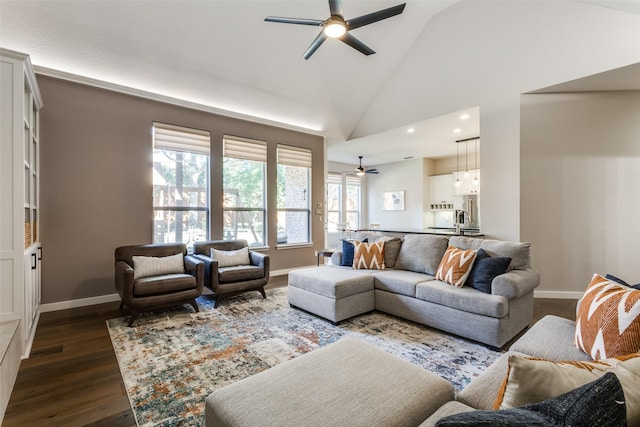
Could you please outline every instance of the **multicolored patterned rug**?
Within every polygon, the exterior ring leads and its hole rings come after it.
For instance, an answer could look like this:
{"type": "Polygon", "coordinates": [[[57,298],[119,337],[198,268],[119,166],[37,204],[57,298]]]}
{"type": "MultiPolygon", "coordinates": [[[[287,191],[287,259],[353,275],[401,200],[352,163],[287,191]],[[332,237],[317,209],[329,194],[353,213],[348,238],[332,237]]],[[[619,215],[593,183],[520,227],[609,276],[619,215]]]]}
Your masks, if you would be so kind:
{"type": "Polygon", "coordinates": [[[213,309],[213,301],[206,297],[199,298],[200,313],[194,313],[188,305],[141,315],[133,328],[127,327],[128,317],[109,320],[107,324],[123,378],[138,426],[204,426],[204,403],[207,396],[216,389],[338,340],[345,335],[354,336],[440,375],[452,383],[457,392],[501,355],[485,347],[396,317],[377,312],[362,315],[335,325],[327,321],[289,306],[285,287],[267,291],[267,300],[254,292],[225,300],[217,309],[213,309]]]}

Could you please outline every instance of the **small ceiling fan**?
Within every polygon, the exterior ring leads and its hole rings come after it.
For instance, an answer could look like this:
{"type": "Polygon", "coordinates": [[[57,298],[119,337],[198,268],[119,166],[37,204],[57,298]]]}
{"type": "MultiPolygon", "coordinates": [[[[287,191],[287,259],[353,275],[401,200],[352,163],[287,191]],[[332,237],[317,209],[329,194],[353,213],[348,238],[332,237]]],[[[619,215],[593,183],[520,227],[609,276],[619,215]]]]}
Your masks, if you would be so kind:
{"type": "Polygon", "coordinates": [[[336,38],[367,56],[376,53],[374,51],[350,33],[351,30],[401,14],[405,7],[406,3],[402,4],[347,20],[344,19],[342,5],[342,0],[329,0],[330,17],[324,20],[297,18],[292,18],[268,16],[264,21],[273,22],[324,27],[323,29],[314,40],[306,51],[303,56],[305,60],[309,59],[312,55],[328,37],[332,38],[336,38]]]}
{"type": "Polygon", "coordinates": [[[359,167],[354,169],[355,175],[359,176],[363,176],[365,174],[379,174],[378,170],[374,168],[369,169],[365,169],[362,165],[362,160],[363,156],[358,156],[359,158],[359,167]]]}

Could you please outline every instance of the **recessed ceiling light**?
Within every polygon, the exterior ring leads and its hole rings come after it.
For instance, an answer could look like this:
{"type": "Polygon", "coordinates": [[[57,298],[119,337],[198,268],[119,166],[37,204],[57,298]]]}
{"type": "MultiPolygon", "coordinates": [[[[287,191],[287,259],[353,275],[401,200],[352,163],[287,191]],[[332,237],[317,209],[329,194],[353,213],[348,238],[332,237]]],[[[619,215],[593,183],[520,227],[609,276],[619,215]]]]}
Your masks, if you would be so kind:
{"type": "Polygon", "coordinates": [[[407,133],[411,133],[410,134],[415,132],[415,129],[413,128],[409,128],[408,130],[407,128],[407,133]]]}
{"type": "Polygon", "coordinates": [[[471,117],[469,116],[471,115],[464,113],[466,114],[462,114],[459,118],[462,120],[465,120],[471,117]]]}
{"type": "Polygon", "coordinates": [[[452,131],[455,133],[460,133],[461,131],[461,129],[459,128],[457,128],[452,131]]]}

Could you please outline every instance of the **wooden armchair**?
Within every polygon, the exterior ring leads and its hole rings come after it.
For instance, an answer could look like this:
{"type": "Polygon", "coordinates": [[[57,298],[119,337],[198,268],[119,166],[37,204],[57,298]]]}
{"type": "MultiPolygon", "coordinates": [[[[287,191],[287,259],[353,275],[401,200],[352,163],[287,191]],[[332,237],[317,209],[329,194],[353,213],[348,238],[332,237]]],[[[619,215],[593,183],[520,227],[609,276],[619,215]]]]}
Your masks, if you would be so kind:
{"type": "Polygon", "coordinates": [[[141,312],[189,303],[197,313],[199,309],[195,300],[202,293],[204,285],[204,263],[192,256],[187,255],[186,244],[155,244],[118,247],[115,251],[115,286],[122,300],[120,308],[127,307],[131,310],[130,327],[141,312]]]}
{"type": "Polygon", "coordinates": [[[194,257],[204,262],[205,280],[205,285],[213,291],[215,299],[214,307],[218,307],[221,300],[228,296],[254,290],[259,291],[265,299],[266,297],[264,286],[268,283],[270,270],[269,256],[265,254],[248,250],[248,244],[246,240],[216,240],[216,241],[194,242],[194,257]],[[236,264],[228,258],[224,259],[224,254],[220,254],[221,259],[212,256],[212,249],[226,252],[247,249],[248,257],[240,264],[236,264]]]}

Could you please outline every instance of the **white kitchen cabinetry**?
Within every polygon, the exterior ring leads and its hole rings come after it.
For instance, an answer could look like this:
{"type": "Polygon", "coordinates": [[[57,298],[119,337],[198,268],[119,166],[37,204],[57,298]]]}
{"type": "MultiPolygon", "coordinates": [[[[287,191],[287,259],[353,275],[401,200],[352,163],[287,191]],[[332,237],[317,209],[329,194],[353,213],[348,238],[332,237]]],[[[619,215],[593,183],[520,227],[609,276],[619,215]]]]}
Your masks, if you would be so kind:
{"type": "Polygon", "coordinates": [[[0,305],[0,322],[19,320],[19,332],[22,357],[28,357],[39,315],[41,288],[40,264],[42,253],[39,237],[39,169],[40,165],[39,112],[43,105],[35,75],[28,55],[0,48],[0,154],[0,219],[0,305]]]}
{"type": "Polygon", "coordinates": [[[429,197],[430,203],[429,208],[432,210],[452,210],[454,207],[454,177],[450,174],[446,174],[444,175],[435,175],[429,177],[429,197]]]}
{"type": "Polygon", "coordinates": [[[464,177],[464,172],[453,172],[452,177],[454,184],[454,190],[455,195],[464,195],[479,194],[480,190],[479,182],[480,178],[480,170],[469,170],[469,177],[464,177]],[[457,185],[455,183],[457,178],[461,184],[457,185]],[[475,179],[477,176],[477,182],[475,179]]]}

